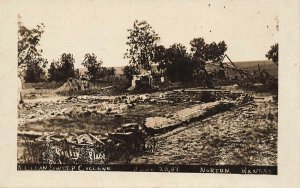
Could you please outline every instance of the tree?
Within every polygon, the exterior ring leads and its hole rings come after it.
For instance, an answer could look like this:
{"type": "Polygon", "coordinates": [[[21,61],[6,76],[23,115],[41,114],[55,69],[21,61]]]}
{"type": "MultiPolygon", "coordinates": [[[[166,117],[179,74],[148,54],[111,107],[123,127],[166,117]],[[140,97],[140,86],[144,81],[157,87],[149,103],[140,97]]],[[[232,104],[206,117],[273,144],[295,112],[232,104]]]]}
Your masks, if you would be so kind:
{"type": "Polygon", "coordinates": [[[227,46],[225,42],[223,41],[219,42],[218,44],[214,42],[207,44],[203,38],[194,38],[190,43],[191,45],[192,59],[194,63],[194,69],[193,74],[195,79],[202,81],[203,85],[209,86],[213,83],[209,80],[209,76],[207,71],[205,67],[206,63],[206,62],[210,61],[214,63],[219,63],[220,69],[219,73],[223,76],[219,76],[223,78],[225,77],[225,75],[224,70],[221,68],[224,68],[222,63],[221,60],[223,59],[224,55],[227,50],[227,46]]]}
{"type": "Polygon", "coordinates": [[[278,43],[275,44],[271,46],[269,51],[268,52],[265,56],[270,60],[272,60],[277,66],[278,64],[278,43]]]}
{"type": "Polygon", "coordinates": [[[74,67],[75,59],[74,59],[72,54],[68,53],[69,54],[63,53],[61,56],[60,60],[61,66],[61,72],[64,73],[63,79],[61,80],[65,80],[64,81],[71,77],[74,77],[75,76],[75,72],[74,67]]]}
{"type": "Polygon", "coordinates": [[[227,50],[227,46],[225,42],[223,41],[222,41],[217,44],[214,42],[213,42],[210,44],[205,43],[204,39],[202,38],[195,38],[190,42],[191,48],[192,56],[195,61],[197,61],[202,64],[205,65],[205,62],[210,61],[214,62],[218,62],[222,59],[224,55],[227,50]]]}
{"type": "Polygon", "coordinates": [[[59,66],[59,62],[54,60],[53,60],[50,65],[49,69],[48,70],[48,80],[51,81],[59,81],[60,79],[58,68],[59,66]]]}
{"type": "Polygon", "coordinates": [[[139,69],[135,66],[129,65],[128,67],[128,65],[124,67],[123,72],[126,78],[131,81],[133,77],[133,75],[136,75],[140,73],[139,69]]]}
{"type": "Polygon", "coordinates": [[[186,47],[181,44],[174,44],[165,50],[165,59],[159,64],[159,68],[165,70],[164,73],[165,71],[166,76],[168,76],[170,80],[176,82],[178,81],[183,82],[187,82],[191,80],[192,78],[194,65],[190,56],[186,49],[186,47]]]}
{"type": "Polygon", "coordinates": [[[123,57],[129,59],[129,64],[133,66],[141,65],[143,69],[149,70],[151,69],[151,65],[154,59],[154,50],[160,38],[159,37],[152,28],[146,21],[141,21],[135,20],[134,25],[133,23],[133,28],[128,30],[130,35],[126,38],[128,39],[127,43],[126,43],[129,47],[123,57]]]}
{"type": "Polygon", "coordinates": [[[202,64],[203,64],[204,67],[206,61],[208,61],[208,46],[205,42],[203,38],[194,38],[190,43],[191,47],[192,57],[195,61],[197,61],[202,64]]]}
{"type": "Polygon", "coordinates": [[[86,55],[85,53],[84,59],[82,63],[83,66],[87,68],[87,75],[92,79],[90,80],[94,80],[100,77],[101,71],[101,66],[103,62],[100,60],[101,61],[97,61],[97,55],[96,57],[94,53],[91,54],[87,53],[86,55]]]}
{"type": "Polygon", "coordinates": [[[114,76],[115,74],[115,70],[116,72],[115,68],[111,67],[112,68],[102,67],[100,70],[99,74],[99,78],[102,78],[110,76],[114,76]]]}
{"type": "Polygon", "coordinates": [[[111,76],[115,76],[116,70],[114,67],[110,67],[112,68],[108,68],[108,75],[111,76]]]}
{"type": "Polygon", "coordinates": [[[20,76],[22,75],[24,78],[26,82],[36,82],[43,81],[45,78],[45,73],[44,68],[46,67],[47,61],[47,60],[42,57],[42,54],[43,50],[39,48],[41,37],[44,32],[45,25],[42,23],[39,25],[32,29],[28,29],[27,27],[23,26],[22,22],[19,21],[18,24],[19,28],[18,29],[18,71],[20,76]]]}
{"type": "Polygon", "coordinates": [[[154,50],[154,62],[158,63],[158,70],[163,70],[163,66],[164,68],[167,62],[166,53],[166,51],[167,50],[164,46],[160,45],[158,46],[156,46],[154,50]]]}
{"type": "Polygon", "coordinates": [[[44,69],[42,67],[39,66],[38,63],[34,63],[30,64],[25,70],[24,79],[26,82],[32,83],[41,82],[46,80],[46,77],[44,69]]]}
{"type": "Polygon", "coordinates": [[[207,59],[211,61],[216,63],[221,61],[222,60],[224,55],[227,50],[227,46],[225,42],[223,41],[222,41],[217,44],[214,42],[213,42],[207,46],[208,48],[206,52],[208,53],[207,55],[207,59]]]}
{"type": "Polygon", "coordinates": [[[75,74],[74,65],[75,61],[72,54],[68,53],[69,54],[63,53],[58,61],[52,61],[52,62],[48,70],[48,77],[49,81],[65,81],[69,78],[72,77],[73,79],[76,75],[75,74]]]}

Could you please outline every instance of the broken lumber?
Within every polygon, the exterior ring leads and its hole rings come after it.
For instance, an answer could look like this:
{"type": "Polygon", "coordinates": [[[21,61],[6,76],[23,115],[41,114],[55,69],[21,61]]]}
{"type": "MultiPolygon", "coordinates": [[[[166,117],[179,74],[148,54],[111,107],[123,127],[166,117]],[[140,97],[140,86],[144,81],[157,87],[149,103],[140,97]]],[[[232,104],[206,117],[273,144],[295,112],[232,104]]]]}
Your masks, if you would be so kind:
{"type": "Polygon", "coordinates": [[[157,134],[164,133],[168,131],[172,130],[181,126],[192,122],[201,120],[213,115],[229,110],[237,104],[231,101],[215,101],[217,102],[204,103],[206,104],[192,106],[192,107],[184,109],[174,114],[170,117],[170,121],[166,121],[166,123],[165,124],[153,122],[147,123],[147,118],[146,121],[146,131],[150,134],[157,134]]]}

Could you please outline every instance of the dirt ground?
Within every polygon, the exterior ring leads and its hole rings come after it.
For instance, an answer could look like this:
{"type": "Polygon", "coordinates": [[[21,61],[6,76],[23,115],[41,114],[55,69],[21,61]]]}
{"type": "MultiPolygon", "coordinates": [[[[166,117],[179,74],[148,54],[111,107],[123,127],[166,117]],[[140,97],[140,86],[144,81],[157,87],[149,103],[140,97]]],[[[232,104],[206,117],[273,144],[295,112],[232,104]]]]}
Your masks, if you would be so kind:
{"type": "Polygon", "coordinates": [[[151,138],[156,144],[152,154],[138,156],[132,159],[130,163],[139,164],[183,164],[224,165],[277,165],[277,140],[278,112],[277,103],[272,100],[270,96],[265,96],[260,99],[257,99],[254,104],[249,105],[230,111],[220,114],[215,115],[203,121],[193,123],[187,126],[179,128],[168,133],[151,138]]]}
{"type": "Polygon", "coordinates": [[[49,132],[72,133],[78,134],[83,133],[104,134],[107,132],[112,131],[116,128],[121,126],[122,124],[135,122],[138,123],[143,124],[147,117],[158,116],[163,116],[169,113],[173,113],[181,109],[188,107],[188,103],[165,104],[167,103],[150,103],[136,104],[133,108],[128,108],[120,113],[99,113],[96,111],[84,109],[89,106],[89,103],[75,102],[67,102],[65,103],[60,101],[56,102],[50,101],[52,102],[39,101],[35,100],[33,104],[28,108],[19,109],[19,122],[18,131],[26,131],[49,132]],[[80,109],[83,114],[74,115],[67,112],[63,113],[68,109],[80,109]],[[92,112],[90,113],[84,113],[86,112],[92,112]]]}
{"type": "MultiPolygon", "coordinates": [[[[278,106],[277,102],[273,100],[271,94],[263,94],[251,93],[255,100],[252,104],[212,116],[204,120],[191,123],[164,134],[149,137],[148,140],[154,146],[151,151],[141,154],[136,154],[131,156],[130,163],[137,164],[199,164],[222,165],[277,165],[277,138],[278,116],[278,106]]],[[[106,105],[123,96],[105,97],[101,96],[60,97],[56,96],[51,98],[47,98],[27,99],[23,108],[19,109],[19,119],[18,132],[26,132],[47,133],[51,132],[62,133],[73,133],[77,134],[86,133],[90,133],[98,135],[103,135],[108,132],[112,132],[123,124],[135,122],[135,123],[144,124],[147,117],[167,117],[168,115],[189,107],[191,104],[188,102],[166,103],[152,102],[151,101],[128,103],[123,101],[119,102],[117,106],[125,106],[125,108],[113,114],[114,106],[110,107],[113,110],[108,112],[99,111],[99,105],[106,105]]],[[[22,155],[23,138],[18,137],[18,157],[22,155]]],[[[122,163],[125,161],[116,161],[116,163],[122,163]]],[[[225,88],[233,91],[234,88],[225,88]]],[[[151,95],[161,95],[156,93],[151,95]]]]}

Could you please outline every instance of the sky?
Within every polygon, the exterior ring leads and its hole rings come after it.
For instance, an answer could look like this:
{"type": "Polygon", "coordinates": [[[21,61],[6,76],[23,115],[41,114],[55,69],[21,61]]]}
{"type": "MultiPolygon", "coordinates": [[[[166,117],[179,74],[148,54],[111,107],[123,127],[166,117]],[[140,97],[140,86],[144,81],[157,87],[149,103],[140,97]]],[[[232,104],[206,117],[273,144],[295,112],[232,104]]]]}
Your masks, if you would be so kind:
{"type": "Polygon", "coordinates": [[[133,23],[135,19],[147,21],[161,38],[158,43],[167,47],[175,43],[181,43],[190,49],[190,41],[194,38],[202,37],[209,43],[214,41],[217,42],[224,40],[228,46],[227,54],[233,62],[243,61],[266,60],[265,55],[271,46],[278,41],[278,27],[279,23],[278,12],[279,7],[277,1],[263,0],[239,1],[241,0],[215,1],[177,0],[154,0],[150,1],[138,0],[101,1],[91,0],[69,0],[33,1],[18,1],[18,12],[25,27],[32,28],[41,23],[46,24],[45,32],[42,36],[40,47],[44,50],[43,55],[50,62],[54,59],[58,59],[62,53],[73,53],[75,60],[75,67],[80,68],[85,53],[94,53],[97,57],[103,61],[103,66],[123,66],[128,64],[128,60],[122,57],[128,47],[126,44],[128,33],[127,29],[133,28],[133,23]]]}

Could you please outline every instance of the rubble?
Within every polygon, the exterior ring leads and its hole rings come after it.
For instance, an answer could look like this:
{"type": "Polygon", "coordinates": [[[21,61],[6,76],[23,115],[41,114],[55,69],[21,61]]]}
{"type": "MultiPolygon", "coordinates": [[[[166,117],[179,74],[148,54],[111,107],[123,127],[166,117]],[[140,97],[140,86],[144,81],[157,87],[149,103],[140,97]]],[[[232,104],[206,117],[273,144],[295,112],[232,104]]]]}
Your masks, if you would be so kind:
{"type": "Polygon", "coordinates": [[[141,151],[145,148],[144,135],[145,135],[144,126],[141,126],[135,123],[123,124],[116,132],[107,133],[107,136],[101,135],[94,135],[90,133],[77,135],[73,133],[69,134],[50,133],[41,135],[30,132],[25,133],[23,132],[18,134],[19,136],[32,137],[30,136],[37,137],[32,141],[27,142],[26,146],[26,150],[31,152],[27,153],[23,157],[26,163],[45,163],[50,161],[55,164],[59,164],[63,163],[68,164],[72,164],[80,161],[81,164],[95,162],[95,158],[90,154],[93,153],[96,155],[102,155],[101,160],[97,162],[104,163],[115,159],[122,154],[126,154],[125,150],[132,153],[141,151]],[[116,155],[114,155],[116,151],[120,152],[116,155]],[[40,156],[48,156],[47,158],[43,158],[40,156]],[[51,156],[49,156],[49,152],[52,152],[51,156]],[[89,153],[87,157],[85,154],[89,153]],[[36,153],[31,151],[35,151],[38,153],[36,153]]]}
{"type": "Polygon", "coordinates": [[[277,134],[278,116],[277,117],[278,110],[277,105],[270,101],[270,97],[261,97],[254,103],[238,108],[233,108],[232,110],[204,119],[206,120],[193,122],[187,126],[180,127],[164,134],[156,135],[150,139],[155,141],[155,146],[151,152],[140,156],[132,157],[131,164],[169,164],[178,165],[183,164],[198,165],[198,164],[209,165],[277,165],[277,148],[278,138],[277,134]],[[270,120],[267,115],[273,115],[274,119],[270,120]]]}
{"type": "Polygon", "coordinates": [[[165,117],[150,117],[146,119],[146,121],[145,125],[148,131],[152,133],[162,133],[171,130],[180,126],[184,124],[189,123],[196,120],[200,120],[212,115],[222,112],[226,111],[235,106],[235,103],[231,101],[227,101],[223,100],[225,101],[219,101],[208,103],[206,103],[202,105],[195,105],[185,109],[179,111],[173,114],[167,118],[165,117]]]}
{"type": "Polygon", "coordinates": [[[85,80],[81,80],[73,78],[69,78],[62,86],[55,90],[57,91],[54,92],[64,92],[75,91],[86,90],[89,86],[89,85],[88,81],[85,80]]]}
{"type": "MultiPolygon", "coordinates": [[[[39,121],[50,119],[57,120],[47,122],[43,125],[48,125],[52,122],[72,120],[83,122],[79,129],[87,132],[73,133],[74,127],[65,129],[67,133],[53,134],[49,132],[30,133],[22,131],[18,134],[18,138],[27,138],[30,140],[24,145],[32,154],[24,153],[27,162],[45,162],[43,158],[38,157],[41,153],[34,154],[38,148],[45,153],[55,150],[56,154],[52,158],[48,156],[47,161],[51,159],[53,163],[96,163],[107,163],[115,160],[128,159],[132,154],[153,151],[155,143],[149,142],[150,138],[157,134],[171,132],[176,128],[179,130],[195,122],[209,118],[213,115],[237,108],[241,110],[247,105],[261,101],[261,99],[242,92],[234,92],[227,89],[206,89],[194,88],[144,94],[125,94],[117,96],[83,95],[66,97],[53,101],[35,101],[32,103],[27,102],[19,118],[19,127],[26,129],[27,125],[37,122],[34,126],[41,126],[39,121]],[[104,122],[112,124],[116,127],[110,129],[106,127],[98,127],[100,123],[104,122]],[[91,118],[95,119],[87,130],[85,122],[91,118]],[[101,160],[90,156],[85,153],[93,153],[100,156],[101,160]],[[157,115],[152,115],[153,111],[162,108],[157,115]],[[140,109],[145,111],[141,117],[137,113],[140,109]],[[163,110],[168,106],[171,111],[163,110]],[[105,136],[103,133],[103,129],[108,132],[105,136]],[[124,119],[125,116],[133,119],[124,119]],[[32,157],[33,153],[36,157],[32,157]]],[[[266,113],[265,116],[269,121],[274,121],[275,117],[270,113],[266,113]]],[[[244,112],[245,116],[252,117],[254,112],[244,112]]],[[[222,137],[213,144],[219,144],[224,138],[222,137]]],[[[222,128],[214,127],[214,131],[218,131],[222,128]]],[[[262,101],[268,101],[264,97],[262,101]]],[[[74,121],[70,122],[74,125],[74,121]]]]}
{"type": "Polygon", "coordinates": [[[129,91],[136,90],[140,89],[144,87],[152,87],[153,77],[152,79],[151,71],[146,71],[142,73],[137,75],[134,75],[131,82],[131,86],[127,89],[129,91]]]}

